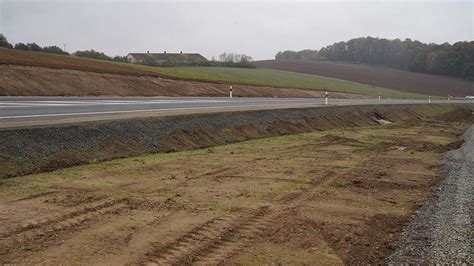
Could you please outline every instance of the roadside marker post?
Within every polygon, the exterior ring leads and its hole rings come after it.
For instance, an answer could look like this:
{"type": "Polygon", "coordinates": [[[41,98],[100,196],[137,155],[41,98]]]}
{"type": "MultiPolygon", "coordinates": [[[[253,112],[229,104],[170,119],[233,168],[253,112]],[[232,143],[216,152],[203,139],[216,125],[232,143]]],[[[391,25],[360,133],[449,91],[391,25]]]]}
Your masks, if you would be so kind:
{"type": "Polygon", "coordinates": [[[325,105],[328,105],[328,92],[325,92],[325,105]]]}
{"type": "Polygon", "coordinates": [[[229,98],[232,99],[233,95],[233,93],[232,88],[233,90],[232,86],[230,86],[229,93],[229,98]]]}
{"type": "Polygon", "coordinates": [[[380,101],[381,99],[381,93],[379,93],[378,98],[380,101]]]}

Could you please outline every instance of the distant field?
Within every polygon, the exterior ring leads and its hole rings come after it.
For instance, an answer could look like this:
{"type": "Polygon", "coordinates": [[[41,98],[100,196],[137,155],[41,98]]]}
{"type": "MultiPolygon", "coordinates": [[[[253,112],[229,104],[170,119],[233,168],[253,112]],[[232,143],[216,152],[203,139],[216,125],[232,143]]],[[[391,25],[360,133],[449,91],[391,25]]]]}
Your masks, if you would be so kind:
{"type": "Polygon", "coordinates": [[[353,64],[315,61],[287,60],[267,60],[265,61],[258,61],[254,63],[259,67],[268,68],[322,76],[346,80],[369,85],[413,93],[418,93],[428,95],[442,96],[446,97],[447,95],[458,96],[474,95],[474,82],[470,81],[443,76],[439,76],[415,73],[387,68],[353,64]]]}
{"type": "Polygon", "coordinates": [[[325,90],[374,96],[382,93],[383,97],[392,98],[425,98],[425,96],[418,94],[403,92],[371,86],[340,80],[313,75],[303,74],[277,70],[261,68],[255,69],[219,67],[152,67],[137,65],[132,65],[138,69],[149,71],[155,71],[159,73],[171,76],[188,79],[199,80],[242,83],[259,85],[297,88],[322,91],[325,90]]]}

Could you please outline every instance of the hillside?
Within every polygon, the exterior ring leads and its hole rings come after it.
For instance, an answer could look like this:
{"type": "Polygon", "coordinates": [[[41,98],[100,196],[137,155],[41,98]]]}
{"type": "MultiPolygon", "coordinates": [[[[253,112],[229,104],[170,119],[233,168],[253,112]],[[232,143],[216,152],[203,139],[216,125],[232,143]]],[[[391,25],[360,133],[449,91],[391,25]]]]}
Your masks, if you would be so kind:
{"type": "Polygon", "coordinates": [[[253,62],[259,67],[275,69],[328,77],[346,80],[368,85],[393,89],[406,92],[440,96],[445,96],[449,95],[461,97],[474,94],[474,82],[450,77],[421,74],[381,67],[376,67],[364,65],[318,61],[286,60],[266,60],[253,62]]]}
{"type": "MultiPolygon", "coordinates": [[[[53,69],[49,68],[6,65],[0,65],[0,96],[201,96],[224,97],[228,96],[229,90],[229,85],[216,83],[176,80],[150,76],[139,76],[96,73],[65,69],[53,69]]],[[[234,97],[322,97],[322,92],[289,88],[279,88],[260,86],[240,85],[234,85],[234,97]]],[[[337,93],[332,93],[333,97],[342,98],[369,98],[366,96],[357,94],[337,93]]]]}
{"type": "Polygon", "coordinates": [[[370,86],[362,84],[320,76],[303,74],[263,68],[252,69],[242,68],[218,67],[152,67],[137,65],[132,65],[135,67],[143,70],[152,71],[174,77],[185,79],[220,82],[235,84],[244,84],[264,86],[291,88],[296,88],[319,91],[326,91],[358,94],[370,96],[377,96],[380,92],[384,97],[393,98],[426,98],[423,95],[382,88],[374,86],[370,86]]]}
{"type": "Polygon", "coordinates": [[[424,43],[417,40],[412,40],[408,38],[404,40],[396,39],[376,38],[368,36],[350,39],[351,40],[337,42],[317,50],[313,50],[307,49],[299,51],[295,51],[287,50],[278,52],[275,56],[275,60],[306,60],[313,61],[315,60],[337,62],[344,62],[358,64],[365,64],[373,66],[381,66],[418,73],[447,76],[469,80],[474,80],[474,41],[459,41],[452,44],[445,42],[441,44],[431,43],[424,43]]]}
{"type": "Polygon", "coordinates": [[[246,87],[246,92],[240,96],[263,97],[278,97],[319,95],[323,91],[335,92],[362,95],[374,97],[381,93],[383,97],[394,98],[419,98],[424,96],[350,82],[323,77],[269,69],[248,69],[221,67],[152,67],[58,55],[35,52],[30,52],[0,48],[0,65],[4,65],[0,78],[0,95],[123,95],[134,96],[156,95],[179,96],[200,96],[222,95],[226,93],[225,84],[232,84],[246,87]],[[31,69],[19,68],[19,66],[26,67],[30,66],[44,68],[35,70],[31,69]],[[61,72],[53,73],[45,69],[55,69],[61,72]],[[291,88],[300,90],[294,93],[288,93],[291,88]],[[148,80],[143,84],[145,78],[157,78],[152,81],[148,80]],[[115,76],[97,76],[112,74],[115,76]],[[215,87],[219,87],[217,94],[215,87]]]}

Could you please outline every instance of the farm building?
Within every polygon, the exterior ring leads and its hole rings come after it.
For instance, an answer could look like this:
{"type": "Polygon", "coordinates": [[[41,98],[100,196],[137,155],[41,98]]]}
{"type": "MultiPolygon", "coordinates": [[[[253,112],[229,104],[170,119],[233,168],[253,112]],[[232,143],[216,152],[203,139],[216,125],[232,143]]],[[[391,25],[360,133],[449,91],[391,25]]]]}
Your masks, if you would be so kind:
{"type": "Polygon", "coordinates": [[[151,52],[143,53],[129,53],[127,56],[127,60],[129,63],[138,64],[152,65],[161,66],[189,65],[196,65],[202,63],[207,62],[207,59],[201,55],[196,53],[182,53],[184,52],[176,53],[167,53],[166,51],[163,53],[149,53],[151,52]]]}

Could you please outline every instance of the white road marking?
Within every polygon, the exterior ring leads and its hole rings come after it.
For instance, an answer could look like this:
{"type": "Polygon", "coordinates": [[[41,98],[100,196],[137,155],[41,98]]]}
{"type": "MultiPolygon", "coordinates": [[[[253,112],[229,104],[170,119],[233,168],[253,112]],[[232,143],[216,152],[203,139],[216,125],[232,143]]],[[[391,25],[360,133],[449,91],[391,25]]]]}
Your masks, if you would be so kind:
{"type": "Polygon", "coordinates": [[[227,102],[227,100],[158,100],[136,101],[126,101],[106,100],[98,101],[94,100],[94,101],[83,102],[73,101],[36,101],[0,102],[0,108],[8,108],[31,107],[52,107],[75,106],[82,106],[105,105],[133,105],[156,104],[168,104],[195,103],[216,103],[227,102]]]}
{"type": "MultiPolygon", "coordinates": [[[[10,108],[37,108],[31,110],[31,114],[7,116],[0,117],[0,119],[30,118],[41,117],[72,116],[102,114],[128,113],[139,112],[169,112],[187,110],[217,109],[220,108],[224,109],[246,107],[252,107],[275,106],[275,108],[289,106],[319,106],[323,103],[321,98],[312,99],[312,101],[300,102],[296,102],[293,99],[265,99],[265,101],[258,99],[252,100],[235,98],[235,100],[221,99],[217,100],[207,99],[198,99],[170,100],[166,99],[148,100],[107,100],[63,101],[12,101],[0,102],[0,111],[10,108]],[[232,103],[231,105],[213,106],[183,107],[153,108],[130,110],[104,111],[96,111],[72,113],[67,113],[67,107],[57,111],[63,113],[41,114],[33,114],[43,112],[37,109],[44,107],[51,107],[54,112],[54,107],[67,106],[79,108],[89,105],[128,105],[132,104],[137,105],[152,105],[156,104],[156,107],[160,107],[159,104],[181,103],[232,103]]],[[[392,100],[388,101],[372,100],[350,100],[334,99],[330,105],[344,105],[383,104],[402,104],[425,103],[427,100],[392,100]]],[[[467,101],[457,101],[451,100],[450,103],[461,102],[467,101]]],[[[442,103],[447,101],[435,101],[442,103]]],[[[15,112],[10,109],[9,112],[15,112]]]]}
{"type": "MultiPolygon", "coordinates": [[[[261,107],[263,104],[254,104],[250,105],[230,106],[197,107],[176,108],[168,109],[154,109],[132,110],[106,111],[96,112],[71,113],[51,114],[32,115],[12,116],[0,117],[0,119],[6,119],[27,118],[47,117],[66,116],[84,115],[107,114],[125,113],[144,112],[157,112],[161,111],[167,112],[187,110],[211,109],[228,108],[251,107],[261,107]]],[[[286,104],[283,104],[279,106],[291,105],[289,106],[302,105],[315,105],[313,106],[322,105],[319,103],[290,103],[286,104]]]]}

